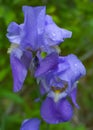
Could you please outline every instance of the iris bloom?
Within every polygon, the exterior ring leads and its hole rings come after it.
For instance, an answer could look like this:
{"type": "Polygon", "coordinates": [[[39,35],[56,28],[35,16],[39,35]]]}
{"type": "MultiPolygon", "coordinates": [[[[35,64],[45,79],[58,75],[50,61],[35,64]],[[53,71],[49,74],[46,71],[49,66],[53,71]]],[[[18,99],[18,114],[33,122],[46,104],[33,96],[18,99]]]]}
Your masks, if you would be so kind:
{"type": "Polygon", "coordinates": [[[53,69],[47,72],[45,76],[45,74],[40,75],[42,74],[38,73],[42,71],[42,70],[40,66],[38,68],[36,72],[36,76],[38,76],[40,81],[41,87],[41,92],[42,94],[47,93],[47,97],[43,103],[42,102],[41,111],[41,115],[44,120],[49,123],[56,124],[62,122],[68,121],[72,118],[73,112],[73,110],[71,104],[67,101],[67,97],[69,97],[73,100],[72,101],[77,108],[79,108],[78,104],[76,103],[77,85],[79,79],[86,74],[86,72],[85,68],[81,62],[75,55],[72,54],[64,57],[58,57],[58,66],[53,69]],[[41,79],[40,77],[41,75],[41,79]]]}
{"type": "Polygon", "coordinates": [[[30,119],[24,120],[21,126],[20,130],[39,130],[40,123],[41,121],[37,118],[32,118],[34,119],[30,119]]]}
{"type": "Polygon", "coordinates": [[[14,85],[14,90],[15,92],[19,91],[22,87],[23,83],[25,79],[33,57],[37,55],[38,51],[46,51],[48,54],[56,50],[54,46],[60,44],[60,42],[63,42],[65,38],[70,38],[72,34],[70,31],[60,28],[55,24],[50,16],[45,14],[46,10],[45,6],[32,7],[28,6],[23,6],[24,20],[24,21],[22,24],[18,25],[17,23],[13,22],[8,26],[7,32],[7,37],[11,43],[11,45],[9,49],[8,48],[8,53],[10,53],[10,61],[13,75],[14,85]]]}

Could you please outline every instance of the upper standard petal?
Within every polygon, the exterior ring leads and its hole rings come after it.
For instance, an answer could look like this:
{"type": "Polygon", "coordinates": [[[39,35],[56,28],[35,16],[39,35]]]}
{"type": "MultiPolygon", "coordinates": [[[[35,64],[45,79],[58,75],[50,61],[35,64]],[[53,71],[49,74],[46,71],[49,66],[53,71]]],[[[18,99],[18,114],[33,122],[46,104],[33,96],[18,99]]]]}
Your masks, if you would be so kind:
{"type": "Polygon", "coordinates": [[[45,43],[50,46],[54,46],[58,44],[59,44],[64,41],[65,38],[70,38],[72,36],[72,32],[65,29],[63,29],[57,26],[52,19],[51,16],[47,15],[46,16],[46,17],[45,26],[46,24],[45,29],[45,43]]]}
{"type": "Polygon", "coordinates": [[[7,30],[8,34],[7,32],[7,35],[6,35],[10,42],[13,43],[20,44],[20,43],[22,36],[23,32],[22,31],[23,24],[19,25],[17,23],[13,22],[11,22],[8,27],[7,30]]]}
{"type": "Polygon", "coordinates": [[[40,76],[44,74],[45,76],[45,72],[46,74],[49,70],[50,71],[56,67],[57,67],[58,61],[58,54],[53,52],[54,53],[52,53],[47,56],[45,56],[47,57],[42,60],[41,61],[39,64],[39,65],[36,70],[35,75],[36,77],[40,76]]]}
{"type": "Polygon", "coordinates": [[[9,24],[7,31],[8,31],[7,36],[7,37],[11,43],[21,44],[20,45],[22,49],[25,49],[29,48],[33,51],[37,51],[39,49],[49,52],[49,53],[54,50],[56,50],[52,48],[56,45],[60,45],[59,44],[64,41],[65,38],[70,38],[72,34],[72,32],[65,29],[63,29],[57,26],[53,20],[52,20],[51,16],[45,14],[46,12],[46,7],[44,6],[39,6],[35,7],[29,6],[23,6],[24,19],[24,23],[19,25],[17,23],[13,22],[9,24]]]}
{"type": "Polygon", "coordinates": [[[23,27],[24,31],[24,35],[21,42],[22,42],[22,44],[24,47],[27,46],[32,48],[32,50],[37,50],[35,49],[39,48],[43,41],[44,23],[45,25],[45,6],[32,7],[28,6],[23,6],[24,18],[24,29],[23,27]]]}
{"type": "Polygon", "coordinates": [[[59,75],[60,78],[66,81],[68,81],[73,84],[75,82],[85,75],[86,74],[86,70],[84,66],[81,61],[77,58],[78,57],[72,54],[71,54],[69,55],[65,57],[64,56],[65,61],[69,64],[69,68],[65,71],[59,75]]]}

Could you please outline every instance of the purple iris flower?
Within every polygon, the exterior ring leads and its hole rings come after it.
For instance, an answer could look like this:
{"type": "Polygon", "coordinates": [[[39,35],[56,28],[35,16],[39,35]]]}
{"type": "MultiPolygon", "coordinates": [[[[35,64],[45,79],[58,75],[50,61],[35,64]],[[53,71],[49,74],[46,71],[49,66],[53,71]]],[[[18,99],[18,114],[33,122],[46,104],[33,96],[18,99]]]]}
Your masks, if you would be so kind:
{"type": "Polygon", "coordinates": [[[45,6],[32,7],[28,6],[23,6],[24,18],[24,23],[19,25],[18,24],[14,22],[10,23],[10,24],[7,30],[8,31],[7,36],[10,42],[13,43],[19,44],[22,49],[26,49],[29,48],[36,51],[38,49],[47,48],[47,46],[54,46],[59,44],[64,41],[65,38],[70,38],[72,34],[73,33],[69,31],[58,27],[53,21],[51,17],[51,16],[45,14],[46,8],[45,6]]]}
{"type": "Polygon", "coordinates": [[[27,72],[31,64],[32,58],[33,60],[33,55],[37,56],[38,51],[45,51],[48,53],[50,53],[57,50],[53,47],[56,45],[59,45],[61,41],[62,42],[63,42],[65,38],[70,38],[72,34],[70,31],[63,29],[60,28],[55,24],[50,16],[45,14],[46,9],[45,6],[32,7],[28,6],[23,6],[24,19],[24,23],[23,23],[19,25],[17,23],[13,22],[8,26],[7,32],[7,37],[11,43],[11,45],[9,49],[8,48],[8,53],[10,53],[10,61],[13,75],[14,83],[14,91],[17,92],[22,88],[22,86],[27,74],[27,72]]]}
{"type": "MultiPolygon", "coordinates": [[[[49,85],[52,86],[57,86],[61,88],[63,85],[61,84],[67,83],[70,89],[72,85],[73,87],[73,84],[79,80],[80,78],[86,74],[86,70],[83,64],[82,63],[75,55],[71,54],[67,56],[62,57],[64,56],[58,56],[57,54],[56,59],[57,64],[55,68],[51,69],[48,70],[50,71],[45,71],[44,70],[45,68],[46,70],[46,66],[43,66],[43,70],[42,68],[42,61],[44,65],[46,63],[48,68],[48,65],[50,65],[49,63],[47,64],[47,62],[49,61],[45,60],[46,61],[42,60],[41,60],[40,64],[37,68],[35,72],[35,76],[38,78],[42,77],[43,81],[42,79],[42,83],[44,81],[46,81],[46,85],[47,83],[49,87],[49,85]],[[43,71],[45,72],[43,74],[43,71]]],[[[51,58],[53,58],[52,56],[51,58]]]]}
{"type": "MultiPolygon", "coordinates": [[[[52,69],[45,73],[42,73],[42,70],[40,66],[39,65],[36,71],[36,75],[39,79],[40,83],[41,94],[47,93],[47,97],[43,103],[42,102],[41,111],[41,115],[42,117],[46,122],[54,124],[62,122],[68,121],[72,118],[73,112],[72,106],[70,104],[67,100],[66,97],[70,97],[72,100],[72,101],[77,108],[79,108],[79,107],[76,101],[77,91],[77,84],[79,79],[86,74],[86,72],[85,68],[81,62],[75,55],[71,54],[69,55],[64,57],[60,56],[58,58],[58,62],[57,66],[53,69],[52,69]]],[[[41,63],[42,65],[42,60],[41,63]]]]}
{"type": "Polygon", "coordinates": [[[71,120],[71,119],[73,115],[73,108],[69,101],[68,102],[67,97],[69,97],[73,100],[72,101],[77,108],[79,108],[78,104],[77,104],[76,100],[77,94],[76,96],[77,90],[77,84],[76,82],[73,86],[73,88],[71,92],[70,92],[68,96],[67,89],[68,89],[67,86],[62,87],[64,88],[52,87],[51,89],[48,93],[46,98],[43,102],[41,106],[40,112],[43,119],[48,123],[53,124],[57,124],[62,122],[66,122],[70,120],[71,120]]]}
{"type": "Polygon", "coordinates": [[[23,121],[21,126],[20,130],[39,130],[40,124],[41,121],[37,118],[31,118],[33,119],[28,119],[23,121]]]}

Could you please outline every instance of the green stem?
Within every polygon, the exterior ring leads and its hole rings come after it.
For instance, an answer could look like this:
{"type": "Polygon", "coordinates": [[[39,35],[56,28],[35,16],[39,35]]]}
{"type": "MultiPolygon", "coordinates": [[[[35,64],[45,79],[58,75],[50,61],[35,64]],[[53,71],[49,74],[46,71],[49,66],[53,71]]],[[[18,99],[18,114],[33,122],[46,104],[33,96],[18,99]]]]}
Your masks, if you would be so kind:
{"type": "Polygon", "coordinates": [[[46,123],[46,130],[50,130],[49,129],[50,124],[46,123]]]}
{"type": "Polygon", "coordinates": [[[40,99],[40,103],[42,103],[43,99],[42,101],[42,95],[40,93],[40,88],[39,84],[37,85],[38,95],[40,99]]]}
{"type": "Polygon", "coordinates": [[[0,130],[5,130],[6,117],[6,114],[4,114],[2,118],[1,127],[1,129],[0,130]]]}

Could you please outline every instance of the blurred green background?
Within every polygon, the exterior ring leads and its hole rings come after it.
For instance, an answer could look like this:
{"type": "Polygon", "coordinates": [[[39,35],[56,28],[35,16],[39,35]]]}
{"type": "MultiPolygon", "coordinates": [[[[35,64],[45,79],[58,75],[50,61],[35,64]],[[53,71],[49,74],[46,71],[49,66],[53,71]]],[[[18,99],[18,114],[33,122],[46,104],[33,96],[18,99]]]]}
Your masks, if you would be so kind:
{"type": "MultiPolygon", "coordinates": [[[[75,54],[81,59],[85,66],[87,70],[87,75],[83,78],[80,81],[78,87],[78,92],[77,101],[80,106],[80,108],[78,111],[74,106],[74,113],[75,113],[72,120],[71,121],[66,123],[62,123],[58,125],[50,125],[50,130],[84,130],[93,130],[93,0],[11,0],[0,0],[0,130],[18,130],[20,129],[20,125],[23,119],[27,118],[36,117],[40,117],[39,109],[40,105],[40,102],[36,103],[35,104],[34,99],[38,97],[37,88],[36,89],[36,84],[33,78],[30,77],[30,73],[28,73],[28,75],[25,81],[22,91],[18,93],[13,93],[13,82],[11,70],[10,65],[9,56],[7,53],[7,49],[9,48],[10,44],[7,38],[6,37],[7,27],[10,22],[14,21],[18,23],[22,23],[24,19],[22,11],[22,6],[25,5],[35,6],[42,5],[46,5],[47,10],[47,14],[51,15],[56,23],[59,26],[72,31],[73,33],[72,38],[70,39],[66,39],[64,43],[60,45],[62,53],[62,55],[66,55],[70,53],[74,53],[75,54]]],[[[43,121],[42,123],[41,130],[45,130],[46,126],[46,125],[43,121]]]]}

